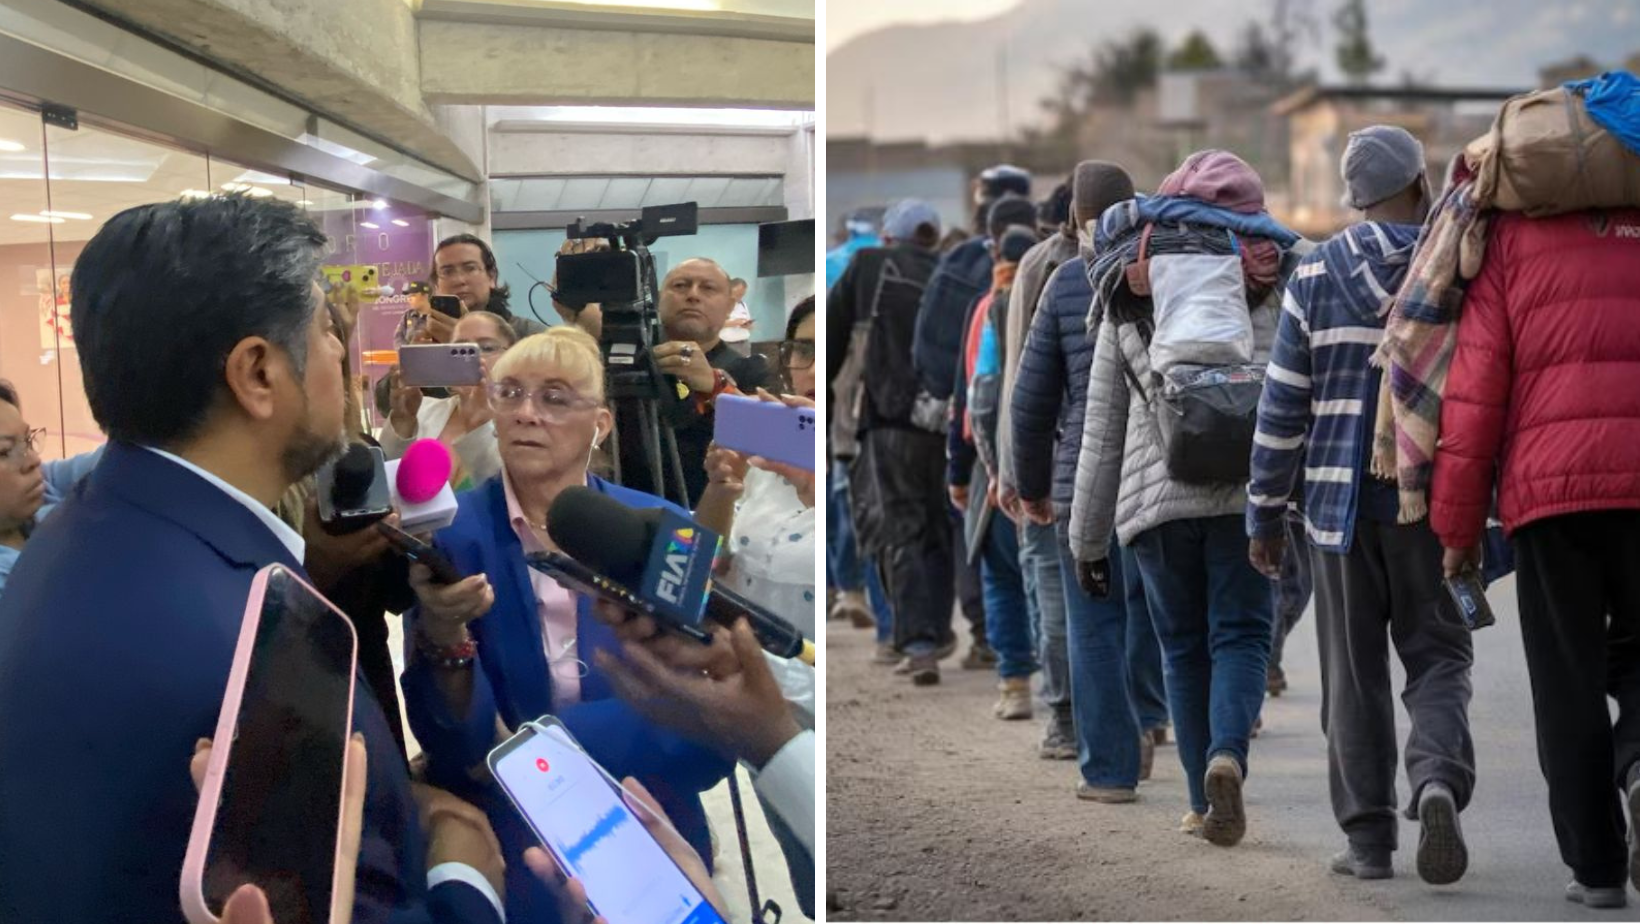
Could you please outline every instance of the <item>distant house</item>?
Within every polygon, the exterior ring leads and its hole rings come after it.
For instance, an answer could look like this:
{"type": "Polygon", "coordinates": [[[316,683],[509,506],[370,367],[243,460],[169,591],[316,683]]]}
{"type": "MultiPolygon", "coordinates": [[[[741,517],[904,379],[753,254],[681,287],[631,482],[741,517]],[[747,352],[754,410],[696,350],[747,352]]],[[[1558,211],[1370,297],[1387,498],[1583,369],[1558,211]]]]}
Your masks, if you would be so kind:
{"type": "MultiPolygon", "coordinates": [[[[945,228],[971,228],[973,221],[972,182],[982,169],[1000,162],[1013,162],[1030,169],[1033,164],[1009,156],[1013,153],[994,143],[974,143],[931,147],[921,142],[878,143],[865,138],[827,138],[827,210],[834,232],[844,216],[856,210],[882,207],[904,198],[919,198],[931,204],[941,216],[945,228]]],[[[1037,176],[1033,195],[1040,197],[1058,181],[1057,177],[1037,176]]]]}
{"type": "Polygon", "coordinates": [[[1289,187],[1280,204],[1271,203],[1277,218],[1311,239],[1322,239],[1352,221],[1351,209],[1344,205],[1340,161],[1349,134],[1374,123],[1404,127],[1424,144],[1432,187],[1438,188],[1450,160],[1470,141],[1487,131],[1501,102],[1525,90],[1510,89],[1404,87],[1309,86],[1273,104],[1271,112],[1286,119],[1289,127],[1289,187]]]}

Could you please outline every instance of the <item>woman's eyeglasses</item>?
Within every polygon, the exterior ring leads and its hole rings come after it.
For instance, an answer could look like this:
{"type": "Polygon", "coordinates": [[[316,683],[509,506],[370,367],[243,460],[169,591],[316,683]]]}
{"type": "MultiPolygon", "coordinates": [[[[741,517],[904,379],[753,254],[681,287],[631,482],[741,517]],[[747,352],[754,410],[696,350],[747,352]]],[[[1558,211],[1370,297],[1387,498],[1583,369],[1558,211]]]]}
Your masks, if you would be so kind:
{"type": "Polygon", "coordinates": [[[788,340],[780,342],[779,351],[779,361],[782,368],[793,369],[805,369],[813,367],[815,360],[815,342],[811,340],[788,340]]]}
{"type": "Polygon", "coordinates": [[[533,390],[515,382],[503,381],[489,386],[488,391],[492,408],[499,412],[510,413],[521,409],[531,400],[549,422],[559,423],[575,414],[599,406],[599,401],[579,394],[561,385],[547,384],[533,390]]]}
{"type": "Polygon", "coordinates": [[[21,440],[12,438],[9,446],[0,451],[0,459],[4,460],[5,464],[16,470],[22,470],[29,456],[37,453],[41,440],[47,432],[45,428],[35,428],[27,431],[21,440]]]}

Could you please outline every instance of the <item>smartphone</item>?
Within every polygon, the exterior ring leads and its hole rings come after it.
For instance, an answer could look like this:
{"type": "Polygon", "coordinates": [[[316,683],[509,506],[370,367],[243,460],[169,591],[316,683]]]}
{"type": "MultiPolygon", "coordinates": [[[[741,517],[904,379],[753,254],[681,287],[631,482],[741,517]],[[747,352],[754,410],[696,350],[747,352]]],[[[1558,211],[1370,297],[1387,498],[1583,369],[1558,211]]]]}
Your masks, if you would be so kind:
{"type": "Polygon", "coordinates": [[[470,343],[418,344],[401,346],[398,350],[401,384],[412,386],[474,386],[483,381],[483,368],[480,361],[481,355],[477,345],[470,343]]]}
{"type": "Polygon", "coordinates": [[[1482,574],[1476,570],[1468,570],[1445,579],[1444,585],[1457,611],[1467,628],[1473,631],[1493,625],[1496,620],[1486,597],[1482,574]]]}
{"type": "Polygon", "coordinates": [[[457,296],[447,295],[431,295],[429,298],[430,308],[452,319],[458,319],[463,316],[464,311],[462,303],[457,296]]]}
{"type": "Polygon", "coordinates": [[[647,830],[623,800],[619,786],[578,744],[560,722],[548,716],[526,725],[490,753],[487,761],[493,776],[545,847],[568,876],[579,879],[587,891],[589,908],[612,924],[724,924],[722,918],[647,830]]]}
{"type": "Polygon", "coordinates": [[[433,546],[387,522],[381,521],[375,525],[399,553],[412,562],[424,564],[429,567],[437,583],[448,585],[460,582],[464,577],[445,556],[433,546]]]}
{"type": "Polygon", "coordinates": [[[612,602],[626,609],[654,617],[660,624],[703,643],[710,643],[711,635],[700,626],[704,621],[704,608],[700,620],[692,625],[659,613],[656,606],[622,585],[594,571],[573,558],[560,552],[545,552],[526,555],[525,560],[528,566],[551,577],[561,585],[575,592],[612,602]]]}
{"type": "Polygon", "coordinates": [[[357,642],[351,621],[309,585],[277,563],[259,571],[252,582],[182,871],[180,898],[190,924],[216,924],[231,893],[247,882],[265,891],[274,919],[282,924],[346,924],[353,908],[338,906],[337,875],[356,861],[339,855],[347,745],[350,736],[357,642]]]}
{"type": "Polygon", "coordinates": [[[717,445],[751,456],[758,456],[814,472],[817,431],[815,410],[723,393],[715,401],[715,426],[713,438],[717,445]]]}

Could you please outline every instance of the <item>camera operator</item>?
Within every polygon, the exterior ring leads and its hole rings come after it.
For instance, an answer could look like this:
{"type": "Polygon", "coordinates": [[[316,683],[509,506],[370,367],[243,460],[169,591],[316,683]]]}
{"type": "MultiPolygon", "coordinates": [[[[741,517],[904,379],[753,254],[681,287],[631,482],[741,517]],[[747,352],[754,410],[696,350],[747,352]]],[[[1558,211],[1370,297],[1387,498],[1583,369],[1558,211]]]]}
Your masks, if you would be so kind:
{"type": "MultiPolygon", "coordinates": [[[[706,486],[705,457],[714,432],[713,400],[724,391],[733,390],[750,395],[771,382],[771,372],[761,356],[742,357],[720,338],[735,304],[730,275],[714,260],[696,257],[681,262],[668,273],[661,284],[658,310],[665,340],[655,345],[652,354],[660,371],[676,381],[676,399],[663,413],[663,426],[670,425],[676,437],[690,508],[697,504],[706,486]]],[[[646,456],[636,415],[627,411],[619,416],[622,484],[655,495],[664,495],[646,456]]]]}

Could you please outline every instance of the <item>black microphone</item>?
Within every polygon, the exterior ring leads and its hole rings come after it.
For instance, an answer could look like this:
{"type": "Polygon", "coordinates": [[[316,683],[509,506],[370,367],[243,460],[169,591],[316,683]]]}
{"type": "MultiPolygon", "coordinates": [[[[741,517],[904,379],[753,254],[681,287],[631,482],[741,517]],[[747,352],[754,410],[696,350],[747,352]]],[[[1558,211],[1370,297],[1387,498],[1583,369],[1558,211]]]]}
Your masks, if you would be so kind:
{"type": "MultiPolygon", "coordinates": [[[[703,592],[705,615],[726,627],[745,617],[763,649],[778,657],[800,659],[813,666],[815,648],[791,623],[743,597],[706,580],[691,580],[694,551],[706,540],[713,553],[720,539],[713,532],[664,508],[634,509],[588,487],[570,487],[562,491],[548,510],[547,527],[550,537],[569,557],[648,601],[658,598],[688,609],[703,592]]],[[[658,607],[663,616],[670,607],[658,607]]]]}
{"type": "Polygon", "coordinates": [[[386,476],[384,456],[381,449],[354,441],[337,460],[322,467],[316,475],[316,498],[320,525],[328,533],[335,535],[349,534],[381,520],[392,512],[391,486],[386,476]]]}

